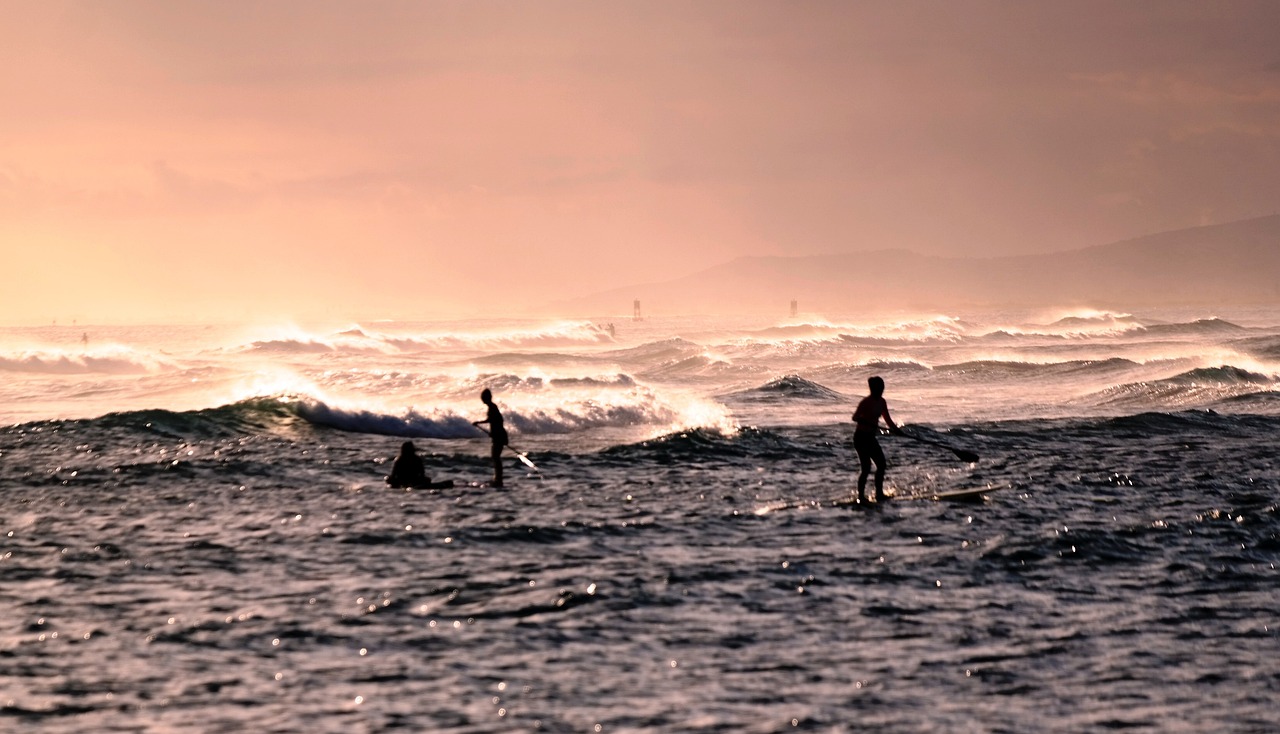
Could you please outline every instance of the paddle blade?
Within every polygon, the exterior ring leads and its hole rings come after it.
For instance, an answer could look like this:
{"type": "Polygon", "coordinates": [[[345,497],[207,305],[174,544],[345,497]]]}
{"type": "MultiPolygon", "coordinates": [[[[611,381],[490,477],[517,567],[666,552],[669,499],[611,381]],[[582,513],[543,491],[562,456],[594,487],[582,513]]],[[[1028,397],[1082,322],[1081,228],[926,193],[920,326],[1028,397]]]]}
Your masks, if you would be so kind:
{"type": "Polygon", "coordinates": [[[536,465],[531,460],[527,458],[527,455],[512,448],[512,451],[518,459],[518,460],[531,469],[535,471],[540,471],[536,465]]]}
{"type": "Polygon", "coordinates": [[[961,449],[951,448],[950,450],[959,458],[963,461],[970,463],[975,463],[979,461],[979,456],[973,452],[961,449]]]}

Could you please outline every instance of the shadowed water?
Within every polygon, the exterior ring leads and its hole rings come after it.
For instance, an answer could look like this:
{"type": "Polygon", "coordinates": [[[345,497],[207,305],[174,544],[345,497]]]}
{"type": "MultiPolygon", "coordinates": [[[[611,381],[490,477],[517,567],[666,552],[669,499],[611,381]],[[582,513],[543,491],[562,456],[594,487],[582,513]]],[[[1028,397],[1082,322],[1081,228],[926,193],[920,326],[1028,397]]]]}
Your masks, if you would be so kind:
{"type": "Polygon", "coordinates": [[[1209,314],[933,317],[872,324],[815,320],[770,325],[693,319],[603,325],[586,322],[406,324],[246,333],[228,327],[0,328],[0,656],[0,731],[83,732],[525,732],[776,732],[1279,731],[1280,480],[1275,437],[1280,434],[1280,313],[1221,316],[1209,314]],[[925,442],[886,436],[892,503],[850,505],[854,479],[849,417],[871,374],[884,375],[891,410],[925,442]],[[508,454],[508,488],[486,488],[488,444],[470,422],[485,416],[477,394],[491,388],[517,444],[541,469],[532,473],[508,454]],[[414,439],[432,477],[458,481],[452,490],[392,491],[381,480],[403,439],[414,439]],[[931,495],[987,487],[985,503],[933,503],[931,495]]]}
{"type": "MultiPolygon", "coordinates": [[[[1280,420],[1199,413],[966,425],[944,437],[981,453],[979,465],[960,465],[945,449],[886,438],[898,500],[883,507],[831,506],[848,492],[851,460],[843,425],[685,434],[583,454],[533,453],[544,473],[517,478],[509,488],[401,491],[369,482],[369,456],[385,450],[386,439],[302,425],[271,435],[156,436],[140,462],[130,448],[91,454],[75,422],[13,429],[4,434],[3,644],[4,726],[45,731],[594,731],[1076,731],[1131,727],[1153,731],[1268,730],[1279,725],[1277,476],[1272,440],[1280,420]],[[909,493],[988,484],[999,488],[980,506],[906,500],[909,493]],[[15,458],[31,470],[19,482],[15,458]]],[[[481,448],[426,440],[428,463],[482,474],[481,448]]]]}

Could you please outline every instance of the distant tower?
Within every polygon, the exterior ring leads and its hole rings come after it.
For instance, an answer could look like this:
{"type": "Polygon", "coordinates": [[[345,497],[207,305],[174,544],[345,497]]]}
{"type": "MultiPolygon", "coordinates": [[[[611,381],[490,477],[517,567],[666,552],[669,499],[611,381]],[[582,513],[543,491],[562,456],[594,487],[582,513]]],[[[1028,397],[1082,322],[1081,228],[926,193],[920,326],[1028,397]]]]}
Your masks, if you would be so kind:
{"type": "Polygon", "coordinates": [[[797,316],[798,312],[798,302],[796,299],[792,299],[790,305],[790,315],[793,319],[797,316]]]}
{"type": "Polygon", "coordinates": [[[641,303],[639,299],[635,299],[633,305],[633,320],[637,321],[642,320],[641,309],[641,303]]]}

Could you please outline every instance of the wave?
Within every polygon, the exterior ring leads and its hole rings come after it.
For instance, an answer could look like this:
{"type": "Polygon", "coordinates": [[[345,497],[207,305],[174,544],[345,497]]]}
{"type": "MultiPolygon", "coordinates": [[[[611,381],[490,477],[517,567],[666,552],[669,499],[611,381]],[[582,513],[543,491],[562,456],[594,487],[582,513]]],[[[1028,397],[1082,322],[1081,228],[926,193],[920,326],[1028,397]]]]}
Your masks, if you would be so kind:
{"type": "Polygon", "coordinates": [[[954,341],[964,337],[974,326],[958,318],[949,316],[936,316],[922,319],[911,319],[894,322],[862,324],[818,322],[790,324],[772,327],[749,333],[748,339],[769,342],[836,340],[844,342],[867,342],[872,343],[954,341]]]}
{"type": "Polygon", "coordinates": [[[1258,392],[1251,392],[1222,398],[1215,402],[1212,406],[1226,410],[1275,415],[1280,413],[1280,392],[1272,391],[1262,391],[1258,392]]]}
{"type": "Polygon", "coordinates": [[[979,360],[934,366],[934,372],[956,378],[976,380],[991,379],[1096,376],[1111,375],[1140,367],[1139,363],[1123,358],[1116,357],[1103,360],[1072,360],[1060,362],[1031,362],[1015,360],[979,360]]]}
{"type": "Polygon", "coordinates": [[[1128,313],[1085,310],[1061,315],[1048,323],[1037,323],[1017,325],[1006,325],[985,334],[994,338],[1021,337],[1051,337],[1077,339],[1115,336],[1142,329],[1148,323],[1128,313]]]}
{"type": "Polygon", "coordinates": [[[758,387],[733,393],[729,397],[741,399],[771,402],[776,401],[789,401],[794,400],[844,403],[851,399],[837,391],[794,374],[778,378],[758,387]]]}
{"type": "Polygon", "coordinates": [[[1098,395],[1101,404],[1111,407],[1126,407],[1167,406],[1182,407],[1203,406],[1251,393],[1270,391],[1277,383],[1274,378],[1229,365],[1193,369],[1164,379],[1123,384],[1101,391],[1098,395]]]}
{"type": "Polygon", "coordinates": [[[1271,384],[1276,381],[1268,376],[1252,372],[1241,368],[1227,365],[1216,367],[1204,367],[1188,371],[1162,381],[1166,383],[1190,385],[1204,384],[1225,385],[1239,385],[1243,384],[1254,385],[1271,384]]]}
{"type": "Polygon", "coordinates": [[[148,434],[157,434],[174,438],[217,438],[268,433],[274,433],[298,421],[293,407],[286,397],[258,397],[212,408],[190,411],[174,411],[159,409],[115,412],[97,418],[66,421],[61,423],[85,429],[123,430],[148,434]]]}
{"type": "MultiPolygon", "coordinates": [[[[513,394],[527,395],[552,394],[553,390],[565,393],[576,391],[643,389],[634,376],[625,373],[605,374],[583,373],[549,377],[536,374],[525,376],[507,372],[477,374],[465,378],[441,377],[434,386],[435,394],[454,400],[474,400],[483,389],[488,389],[495,393],[509,396],[513,394]]],[[[399,385],[391,384],[392,391],[399,389],[399,385]]]]}
{"type": "Polygon", "coordinates": [[[870,360],[866,362],[839,362],[820,366],[806,371],[810,376],[825,380],[839,381],[851,379],[863,380],[872,375],[888,376],[927,373],[931,371],[931,367],[912,360],[870,360]]]}
{"type": "Polygon", "coordinates": [[[753,332],[752,337],[765,341],[837,341],[865,345],[936,343],[950,343],[966,341],[989,342],[1010,342],[1022,339],[1083,339],[1145,333],[1155,336],[1182,335],[1220,335],[1248,332],[1246,328],[1219,318],[1210,318],[1178,323],[1162,323],[1142,319],[1128,313],[1086,312],[1062,316],[1049,323],[989,326],[984,327],[957,317],[946,316],[884,324],[857,325],[853,324],[808,323],[788,324],[753,332]]]}
{"type": "Polygon", "coordinates": [[[490,351],[508,349],[548,349],[572,347],[607,346],[616,342],[608,327],[584,321],[571,321],[546,325],[533,328],[499,331],[485,331],[445,334],[425,334],[406,337],[378,336],[403,351],[455,350],[490,351]]]}
{"type": "Polygon", "coordinates": [[[1273,361],[1280,361],[1280,336],[1274,335],[1268,335],[1241,339],[1231,342],[1231,346],[1258,359],[1273,361]]]}
{"type": "Polygon", "coordinates": [[[1106,315],[1093,317],[1067,317],[1045,325],[1004,326],[969,337],[976,342],[997,345],[1013,344],[1024,340],[1041,341],[1045,340],[1074,341],[1130,337],[1143,339],[1160,338],[1181,338],[1197,336],[1225,336],[1247,333],[1247,328],[1216,318],[1174,323],[1160,323],[1141,320],[1131,316],[1106,315]]]}
{"type": "Polygon", "coordinates": [[[152,372],[167,364],[164,360],[138,354],[123,347],[82,352],[30,350],[0,355],[0,372],[14,372],[56,375],[95,374],[140,374],[152,372]]]}
{"type": "Polygon", "coordinates": [[[518,349],[545,349],[607,345],[614,343],[614,339],[606,327],[587,322],[573,321],[522,329],[436,333],[396,334],[367,329],[358,325],[327,335],[309,334],[296,329],[287,329],[281,336],[252,341],[239,351],[296,354],[339,353],[367,354],[371,353],[482,352],[518,349]]]}
{"type": "Polygon", "coordinates": [[[533,352],[501,352],[492,354],[474,357],[467,360],[468,364],[497,367],[561,368],[587,364],[592,364],[600,362],[595,357],[554,352],[537,353],[533,352]]]}
{"type": "Polygon", "coordinates": [[[696,343],[680,337],[673,337],[666,339],[650,342],[634,347],[609,351],[601,355],[613,359],[629,363],[641,362],[639,363],[667,362],[680,360],[699,354],[703,351],[703,347],[696,343]]]}
{"type": "Polygon", "coordinates": [[[246,351],[261,352],[280,354],[320,354],[346,352],[366,354],[391,351],[373,344],[360,344],[348,339],[309,339],[283,339],[256,341],[247,346],[246,351]]]}
{"type": "MultiPolygon", "coordinates": [[[[483,433],[470,423],[477,415],[472,400],[463,401],[446,399],[437,407],[412,406],[398,409],[352,400],[323,397],[311,392],[290,392],[257,396],[216,407],[189,411],[154,409],[113,412],[97,418],[53,422],[79,433],[96,431],[158,434],[175,438],[213,438],[252,435],[292,434],[305,425],[357,433],[440,439],[470,439],[483,437],[483,433]]],[[[548,390],[507,390],[502,410],[508,427],[515,432],[534,435],[565,434],[609,428],[665,431],[710,426],[730,433],[738,428],[727,408],[715,402],[678,392],[660,392],[637,383],[627,375],[556,379],[548,390]]],[[[531,387],[542,380],[536,378],[523,384],[531,387]]]]}
{"type": "Polygon", "coordinates": [[[611,377],[572,377],[552,378],[547,382],[554,387],[604,387],[608,388],[623,387],[635,387],[637,383],[631,376],[620,373],[611,377]]]}
{"type": "Polygon", "coordinates": [[[729,432],[706,428],[674,432],[641,442],[611,447],[601,452],[603,456],[630,461],[645,461],[665,465],[695,466],[728,461],[748,461],[753,463],[774,460],[794,460],[798,457],[827,456],[831,448],[823,444],[791,438],[771,430],[751,427],[729,432]]]}
{"type": "Polygon", "coordinates": [[[306,399],[295,404],[293,410],[296,415],[311,424],[353,433],[366,433],[411,438],[427,438],[450,439],[475,438],[482,435],[465,416],[454,413],[441,413],[421,412],[412,409],[399,414],[366,409],[337,407],[316,399],[306,399]]]}
{"type": "Polygon", "coordinates": [[[1249,432],[1260,431],[1265,434],[1280,428],[1275,417],[1246,415],[1224,415],[1211,410],[1184,410],[1175,412],[1158,412],[1152,411],[1100,420],[1092,423],[1092,427],[1111,433],[1117,432],[1147,435],[1189,430],[1213,433],[1243,429],[1249,432]]]}
{"type": "MultiPolygon", "coordinates": [[[[668,427],[673,428],[712,426],[731,432],[737,428],[725,408],[706,401],[671,395],[660,395],[636,385],[603,396],[597,392],[577,398],[557,395],[547,399],[530,398],[504,403],[503,410],[506,425],[518,433],[537,435],[567,434],[606,428],[668,427]]],[[[411,409],[397,412],[334,405],[322,400],[311,398],[298,402],[294,410],[298,416],[313,424],[345,431],[409,437],[452,439],[475,438],[484,435],[471,424],[472,415],[455,412],[449,408],[434,410],[411,409]]]]}
{"type": "Polygon", "coordinates": [[[738,364],[729,360],[701,354],[667,362],[640,372],[641,377],[657,380],[669,380],[695,378],[725,378],[756,374],[767,371],[768,367],[761,365],[738,364]]]}
{"type": "Polygon", "coordinates": [[[1109,312],[1101,312],[1091,311],[1063,316],[1047,325],[1052,328],[1075,331],[1077,330],[1110,329],[1118,326],[1123,327],[1141,326],[1142,322],[1131,314],[1126,313],[1120,314],[1109,312]]]}
{"type": "Polygon", "coordinates": [[[1211,318],[1207,319],[1201,319],[1190,322],[1148,325],[1143,329],[1151,335],[1169,336],[1227,335],[1248,333],[1247,328],[1219,318],[1211,318]]]}

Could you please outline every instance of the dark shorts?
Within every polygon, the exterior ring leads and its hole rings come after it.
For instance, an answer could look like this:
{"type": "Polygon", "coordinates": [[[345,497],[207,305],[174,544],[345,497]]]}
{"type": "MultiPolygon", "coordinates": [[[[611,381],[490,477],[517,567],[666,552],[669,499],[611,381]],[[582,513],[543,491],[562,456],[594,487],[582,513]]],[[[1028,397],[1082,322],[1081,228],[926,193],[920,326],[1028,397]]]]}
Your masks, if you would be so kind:
{"type": "Polygon", "coordinates": [[[508,443],[508,436],[505,430],[491,432],[491,439],[494,447],[505,447],[508,443]]]}
{"type": "Polygon", "coordinates": [[[868,466],[872,461],[879,467],[885,467],[886,463],[884,454],[875,434],[867,432],[854,432],[854,447],[863,466],[868,466]]]}

